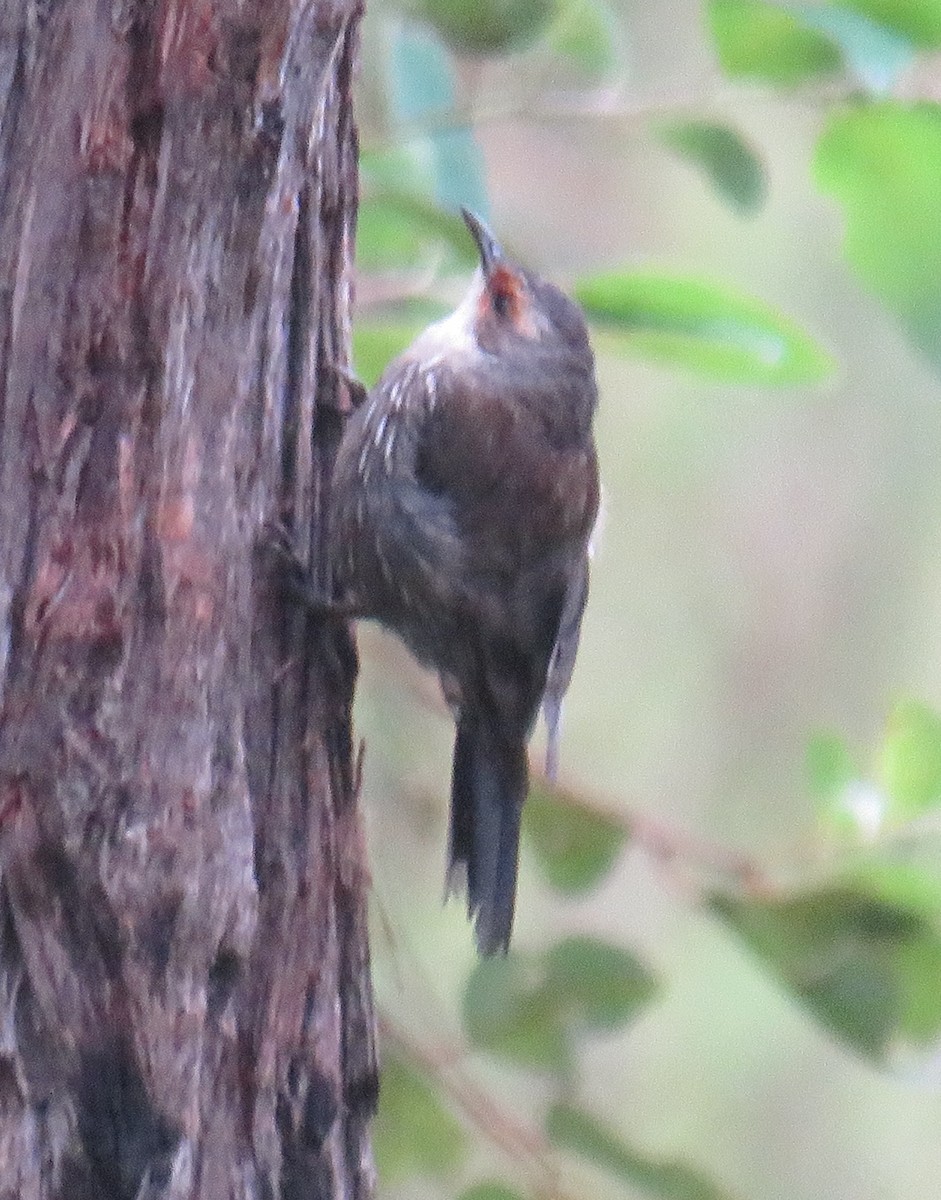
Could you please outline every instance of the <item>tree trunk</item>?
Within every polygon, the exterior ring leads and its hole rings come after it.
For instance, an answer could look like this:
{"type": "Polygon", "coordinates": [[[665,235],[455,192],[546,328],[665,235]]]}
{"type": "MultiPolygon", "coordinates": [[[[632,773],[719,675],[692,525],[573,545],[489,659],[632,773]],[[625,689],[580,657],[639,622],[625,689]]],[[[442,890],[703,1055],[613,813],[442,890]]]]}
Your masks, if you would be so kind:
{"type": "Polygon", "coordinates": [[[359,0],[0,0],[0,1003],[0,1198],[7,1199],[366,1197],[373,1185],[367,1126],[376,1100],[376,1059],[365,923],[365,869],[356,804],[349,714],[356,656],[346,627],[311,620],[285,593],[263,542],[266,523],[280,519],[302,534],[311,569],[324,572],[323,503],[346,396],[334,366],[346,362],[357,153],[350,98],[359,0]]]}

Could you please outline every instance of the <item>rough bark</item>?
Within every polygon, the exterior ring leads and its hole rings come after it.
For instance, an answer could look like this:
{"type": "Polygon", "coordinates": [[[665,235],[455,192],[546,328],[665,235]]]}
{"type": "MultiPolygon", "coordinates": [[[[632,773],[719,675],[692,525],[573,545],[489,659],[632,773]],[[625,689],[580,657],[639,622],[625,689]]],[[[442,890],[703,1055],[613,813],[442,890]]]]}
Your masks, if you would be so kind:
{"type": "Polygon", "coordinates": [[[0,0],[0,974],[0,1197],[124,1200],[140,1197],[362,1197],[372,1190],[368,1124],[376,1094],[376,1061],[365,927],[365,872],[357,817],[349,715],[355,656],[346,628],[312,621],[289,600],[262,545],[265,523],[280,518],[303,535],[312,570],[323,569],[322,511],[345,396],[333,366],[346,361],[356,151],[350,96],[359,0],[0,0]]]}

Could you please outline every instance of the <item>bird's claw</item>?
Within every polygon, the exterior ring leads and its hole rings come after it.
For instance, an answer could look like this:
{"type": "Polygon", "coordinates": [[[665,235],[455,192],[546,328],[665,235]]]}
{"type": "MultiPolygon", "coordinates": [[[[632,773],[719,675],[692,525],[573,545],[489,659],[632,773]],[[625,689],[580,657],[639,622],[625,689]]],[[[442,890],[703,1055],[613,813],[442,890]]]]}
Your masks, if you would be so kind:
{"type": "Polygon", "coordinates": [[[271,519],[265,525],[267,547],[287,569],[286,585],[292,597],[300,601],[309,613],[322,619],[344,620],[356,615],[350,606],[339,603],[330,598],[311,582],[310,573],[298,549],[293,534],[280,519],[271,519]]]}
{"type": "Polygon", "coordinates": [[[364,403],[368,395],[368,389],[349,367],[335,362],[330,364],[330,369],[334,375],[346,385],[350,407],[354,411],[364,403]]]}

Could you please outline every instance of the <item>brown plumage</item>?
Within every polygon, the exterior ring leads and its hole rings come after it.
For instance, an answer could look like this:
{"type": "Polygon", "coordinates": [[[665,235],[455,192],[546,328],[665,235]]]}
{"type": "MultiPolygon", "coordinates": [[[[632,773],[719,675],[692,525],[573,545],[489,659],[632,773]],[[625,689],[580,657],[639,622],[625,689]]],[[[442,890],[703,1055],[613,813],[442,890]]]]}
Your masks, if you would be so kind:
{"type": "Polygon", "coordinates": [[[332,519],[338,598],[397,632],[420,661],[438,671],[457,724],[452,780],[449,883],[465,872],[469,906],[481,954],[508,948],[515,898],[520,816],[528,785],[526,745],[542,701],[549,726],[549,769],[554,772],[559,709],[572,672],[587,589],[587,546],[598,508],[597,463],[591,428],[596,401],[593,359],[582,314],[557,288],[507,258],[481,221],[463,213],[480,251],[481,265],[466,297],[453,315],[431,326],[394,362],[349,421],[341,443],[334,476],[332,519]]]}

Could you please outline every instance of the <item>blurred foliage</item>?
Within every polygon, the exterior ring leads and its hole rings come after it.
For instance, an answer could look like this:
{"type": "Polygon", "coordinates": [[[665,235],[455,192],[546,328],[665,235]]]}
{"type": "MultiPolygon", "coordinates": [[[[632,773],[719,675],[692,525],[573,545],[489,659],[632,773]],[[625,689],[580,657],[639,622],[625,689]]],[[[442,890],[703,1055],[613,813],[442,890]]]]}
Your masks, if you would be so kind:
{"type": "Polygon", "coordinates": [[[622,824],[612,816],[598,811],[574,796],[563,796],[536,781],[532,787],[524,812],[523,824],[525,833],[535,853],[539,864],[548,882],[562,894],[573,894],[592,888],[601,882],[616,860],[628,835],[622,824]]]}
{"type": "Polygon", "coordinates": [[[559,1103],[550,1110],[547,1119],[548,1136],[554,1145],[596,1164],[615,1178],[657,1200],[729,1200],[728,1194],[682,1163],[654,1161],[631,1148],[584,1111],[565,1103],[559,1103]]]}
{"type": "Polygon", "coordinates": [[[715,47],[721,67],[730,78],[755,78],[777,85],[793,85],[836,70],[840,62],[839,50],[830,39],[806,26],[783,6],[756,0],[710,0],[707,7],[715,47]]]}
{"type": "Polygon", "coordinates": [[[819,186],[843,204],[847,222],[846,255],[859,274],[902,323],[916,345],[941,369],[941,245],[937,236],[937,215],[941,208],[941,174],[937,171],[941,153],[941,109],[935,104],[911,104],[888,100],[838,111],[829,116],[817,146],[815,169],[819,186]]]}
{"type": "Polygon", "coordinates": [[[461,1194],[460,1200],[521,1200],[519,1193],[511,1190],[501,1183],[484,1182],[473,1186],[461,1194]]]}
{"type": "Polygon", "coordinates": [[[414,12],[431,23],[451,50],[462,55],[495,55],[520,50],[532,44],[546,29],[554,13],[555,0],[479,0],[471,6],[463,0],[416,0],[414,12]]]}
{"type": "Polygon", "coordinates": [[[784,985],[795,992],[818,1019],[860,1053],[884,1061],[894,1049],[910,1049],[911,1042],[928,1051],[941,1032],[941,935],[913,904],[908,908],[869,896],[860,882],[852,889],[836,887],[769,900],[716,895],[712,907],[775,972],[784,985]]]}
{"type": "MultiPolygon", "coordinates": [[[[548,887],[570,903],[605,887],[626,846],[682,872],[689,906],[706,914],[754,959],[822,1032],[876,1068],[929,1064],[941,1039],[941,716],[913,697],[897,701],[870,756],[830,729],[810,735],[805,747],[808,791],[819,812],[814,846],[784,879],[664,828],[653,837],[626,814],[536,781],[524,818],[527,843],[548,887]]],[[[606,0],[405,0],[380,7],[382,35],[367,47],[367,71],[377,102],[363,160],[358,252],[361,305],[353,339],[355,367],[369,385],[427,321],[447,311],[476,258],[456,209],[460,203],[489,215],[487,176],[475,131],[495,100],[479,82],[491,61],[525,62],[532,89],[509,97],[536,120],[622,122],[697,172],[736,217],[753,216],[776,194],[761,141],[703,103],[638,109],[622,102],[629,71],[622,13],[606,0]]],[[[602,1175],[612,1195],[707,1200],[727,1195],[698,1164],[647,1155],[595,1118],[579,1067],[592,1041],[626,1034],[671,986],[636,953],[605,937],[558,937],[547,927],[542,950],[479,963],[466,979],[455,1041],[444,1059],[398,1035],[386,1053],[376,1143],[381,1176],[387,1184],[420,1176],[464,1180],[463,1200],[513,1200],[536,1195],[589,1196],[602,1175]],[[508,1178],[474,1179],[474,1138],[503,1149],[508,1178]],[[527,1120],[503,1097],[538,1077],[543,1086],[527,1120]],[[476,1083],[475,1063],[491,1083],[476,1083]],[[595,1172],[588,1184],[577,1163],[595,1172]]],[[[815,114],[805,166],[816,187],[837,205],[845,230],[845,262],[937,373],[941,365],[941,106],[913,92],[912,80],[941,41],[939,0],[848,0],[840,5],[704,0],[704,28],[718,72],[743,106],[759,87],[776,97],[797,95],[815,114]]],[[[797,321],[762,297],[742,294],[723,281],[604,262],[558,280],[580,299],[600,355],[639,357],[708,379],[762,387],[819,384],[833,374],[833,357],[797,321]]]]}
{"type": "Polygon", "coordinates": [[[461,1126],[447,1108],[440,1103],[433,1087],[413,1064],[387,1050],[383,1056],[383,1103],[373,1131],[373,1145],[378,1167],[384,1179],[390,1182],[407,1178],[417,1171],[435,1175],[446,1175],[455,1170],[462,1157],[465,1139],[461,1126]]]}
{"type": "Polygon", "coordinates": [[[794,383],[817,382],[829,373],[831,361],[810,337],[762,302],[735,295],[730,289],[702,281],[623,273],[614,273],[577,280],[573,291],[600,336],[605,334],[603,347],[647,356],[728,382],[794,383]]]}
{"type": "Polygon", "coordinates": [[[734,209],[745,215],[750,215],[759,210],[766,197],[766,178],[761,160],[741,134],[727,126],[708,121],[667,121],[659,132],[664,143],[692,164],[700,168],[718,195],[734,209]]]}
{"type": "Polygon", "coordinates": [[[571,938],[557,943],[544,954],[482,960],[471,974],[464,995],[464,1025],[471,1044],[524,1066],[546,1069],[565,1079],[574,1071],[576,1037],[583,1032],[611,1030],[621,1027],[653,996],[657,985],[649,972],[630,952],[590,938],[571,938]]]}

